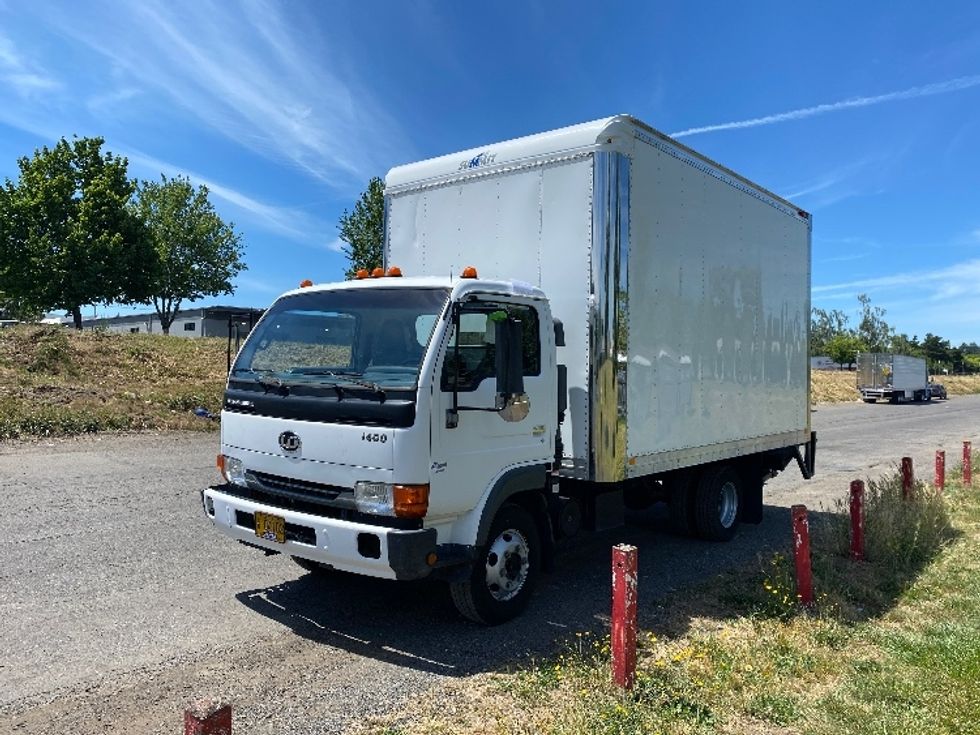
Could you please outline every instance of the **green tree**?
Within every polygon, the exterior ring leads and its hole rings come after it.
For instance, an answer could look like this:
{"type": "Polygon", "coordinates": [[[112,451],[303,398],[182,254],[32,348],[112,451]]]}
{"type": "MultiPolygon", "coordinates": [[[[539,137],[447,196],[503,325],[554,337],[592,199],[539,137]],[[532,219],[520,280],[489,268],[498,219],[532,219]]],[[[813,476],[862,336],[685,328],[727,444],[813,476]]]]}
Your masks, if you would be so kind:
{"type": "Polygon", "coordinates": [[[52,148],[45,147],[18,161],[20,173],[16,184],[7,179],[0,200],[0,264],[0,288],[19,309],[36,312],[62,308],[72,315],[75,327],[81,329],[81,307],[88,304],[140,302],[147,296],[148,275],[153,259],[142,225],[126,208],[135,186],[127,177],[127,159],[102,152],[103,138],[76,138],[70,143],[63,138],[52,148]]]}
{"type": "Polygon", "coordinates": [[[942,372],[943,368],[952,369],[952,361],[949,354],[950,348],[950,342],[928,332],[922,342],[922,347],[923,355],[927,360],[930,372],[935,373],[942,372]]]}
{"type": "Polygon", "coordinates": [[[384,186],[380,178],[374,177],[369,181],[368,186],[354,206],[353,212],[344,211],[339,221],[338,227],[340,239],[347,245],[342,250],[350,263],[345,276],[351,279],[359,269],[372,270],[383,265],[384,213],[384,186]]]}
{"type": "Polygon", "coordinates": [[[831,338],[827,345],[827,354],[833,361],[842,367],[846,365],[849,370],[857,360],[856,356],[858,352],[868,351],[866,345],[859,337],[852,333],[840,333],[831,338]]]}
{"type": "Polygon", "coordinates": [[[828,342],[834,337],[848,331],[848,317],[842,310],[826,310],[814,307],[811,316],[810,355],[814,356],[826,354],[828,342]]]}
{"type": "Polygon", "coordinates": [[[916,335],[910,338],[904,333],[892,336],[890,350],[897,354],[921,357],[923,354],[922,347],[916,335]]]}
{"type": "Polygon", "coordinates": [[[150,294],[144,303],[152,303],[159,317],[164,334],[169,334],[169,329],[182,303],[210,296],[233,293],[232,279],[246,267],[242,260],[242,246],[233,224],[224,222],[214,209],[208,198],[208,188],[202,185],[196,189],[188,179],[179,177],[172,179],[162,176],[159,182],[144,181],[139,184],[132,207],[133,212],[145,225],[156,256],[152,276],[150,294]]]}
{"type": "Polygon", "coordinates": [[[885,309],[871,305],[870,297],[866,294],[859,294],[857,297],[861,305],[861,319],[857,329],[857,335],[866,346],[867,351],[874,352],[884,352],[888,349],[893,331],[884,319],[885,309]]]}

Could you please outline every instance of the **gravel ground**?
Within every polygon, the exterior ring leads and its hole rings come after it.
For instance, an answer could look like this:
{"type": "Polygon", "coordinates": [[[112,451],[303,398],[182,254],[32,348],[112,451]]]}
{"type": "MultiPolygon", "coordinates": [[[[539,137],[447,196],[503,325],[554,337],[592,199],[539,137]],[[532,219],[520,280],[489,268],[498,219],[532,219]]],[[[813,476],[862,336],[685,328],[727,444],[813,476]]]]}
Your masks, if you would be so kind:
{"type": "Polygon", "coordinates": [[[498,668],[528,656],[547,655],[561,638],[581,629],[603,630],[608,603],[609,546],[622,541],[640,545],[641,619],[654,623],[657,596],[692,585],[719,570],[753,560],[761,550],[788,543],[788,506],[801,501],[814,508],[844,494],[851,478],[877,474],[892,467],[902,454],[911,454],[923,476],[931,477],[934,449],[946,448],[949,466],[958,465],[961,440],[971,438],[980,445],[980,395],[921,405],[848,405],[820,407],[813,415],[819,438],[817,479],[804,483],[793,466],[770,484],[764,524],[744,528],[733,542],[719,546],[668,535],[662,510],[636,515],[626,528],[581,539],[559,557],[557,571],[545,577],[530,610],[520,620],[490,630],[459,619],[443,587],[434,583],[401,584],[339,575],[309,575],[281,556],[267,557],[214,533],[200,510],[198,489],[216,478],[213,466],[217,437],[174,434],[118,436],[0,445],[0,484],[5,500],[0,592],[0,733],[178,733],[183,705],[200,696],[218,696],[233,702],[236,733],[337,733],[368,715],[384,713],[446,680],[498,668]]]}

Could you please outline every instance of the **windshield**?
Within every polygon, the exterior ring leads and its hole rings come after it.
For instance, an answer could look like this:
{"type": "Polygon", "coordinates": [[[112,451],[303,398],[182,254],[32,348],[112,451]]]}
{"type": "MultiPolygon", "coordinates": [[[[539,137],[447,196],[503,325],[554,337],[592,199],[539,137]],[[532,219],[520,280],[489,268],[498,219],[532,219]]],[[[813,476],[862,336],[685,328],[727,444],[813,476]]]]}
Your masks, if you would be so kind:
{"type": "Polygon", "coordinates": [[[450,292],[446,289],[371,288],[301,293],[280,299],[269,310],[250,336],[236,360],[232,373],[239,378],[253,377],[258,381],[270,381],[282,385],[302,383],[325,383],[378,390],[416,387],[421,361],[437,320],[445,306],[450,292]]]}

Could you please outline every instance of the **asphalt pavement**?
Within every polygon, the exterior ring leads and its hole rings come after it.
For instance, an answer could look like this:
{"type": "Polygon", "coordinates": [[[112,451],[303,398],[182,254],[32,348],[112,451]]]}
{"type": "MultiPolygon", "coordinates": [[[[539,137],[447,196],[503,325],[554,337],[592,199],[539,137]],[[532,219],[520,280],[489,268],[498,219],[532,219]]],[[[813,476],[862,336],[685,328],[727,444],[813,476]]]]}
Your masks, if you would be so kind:
{"type": "Polygon", "coordinates": [[[957,397],[920,405],[850,404],[817,407],[812,420],[818,433],[817,478],[803,482],[794,464],[768,485],[764,523],[743,528],[731,544],[711,544],[669,535],[663,511],[639,514],[624,528],[583,538],[560,555],[555,572],[546,575],[527,614],[509,624],[488,630],[461,619],[438,582],[398,583],[339,575],[309,575],[283,556],[267,557],[215,533],[200,510],[199,488],[215,480],[216,435],[176,434],[108,436],[0,445],[0,488],[4,501],[0,575],[0,733],[171,733],[179,731],[182,705],[204,695],[233,702],[237,731],[252,733],[338,733],[363,717],[391,710],[452,678],[493,670],[529,656],[548,655],[560,640],[580,630],[603,631],[609,604],[609,546],[622,541],[639,545],[641,617],[653,616],[658,598],[756,558],[760,551],[788,544],[788,507],[800,501],[815,509],[845,495],[850,479],[877,475],[895,466],[902,455],[912,455],[918,472],[930,478],[935,449],[946,448],[950,467],[958,463],[961,441],[970,438],[980,447],[980,396],[957,397]]]}

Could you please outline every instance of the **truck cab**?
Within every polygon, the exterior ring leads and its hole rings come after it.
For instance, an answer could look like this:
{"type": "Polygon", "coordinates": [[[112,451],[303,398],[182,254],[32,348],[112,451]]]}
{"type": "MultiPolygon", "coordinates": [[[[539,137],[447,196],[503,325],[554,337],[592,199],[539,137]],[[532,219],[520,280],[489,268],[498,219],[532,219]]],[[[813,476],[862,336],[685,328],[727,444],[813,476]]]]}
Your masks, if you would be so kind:
{"type": "Polygon", "coordinates": [[[217,463],[227,483],[204,491],[205,512],[220,531],[249,545],[291,555],[313,566],[394,579],[418,579],[434,572],[457,579],[483,545],[494,549],[495,564],[484,565],[483,599],[467,591],[468,575],[456,580],[454,595],[471,616],[489,622],[524,605],[532,561],[537,572],[541,530],[531,511],[522,512],[520,492],[545,488],[554,459],[557,418],[555,331],[548,303],[541,289],[517,282],[482,280],[469,268],[465,278],[414,278],[391,275],[298,289],[281,296],[262,318],[239,353],[230,372],[222,414],[221,452],[217,463]],[[491,529],[498,512],[510,501],[508,528],[491,529]]]}

